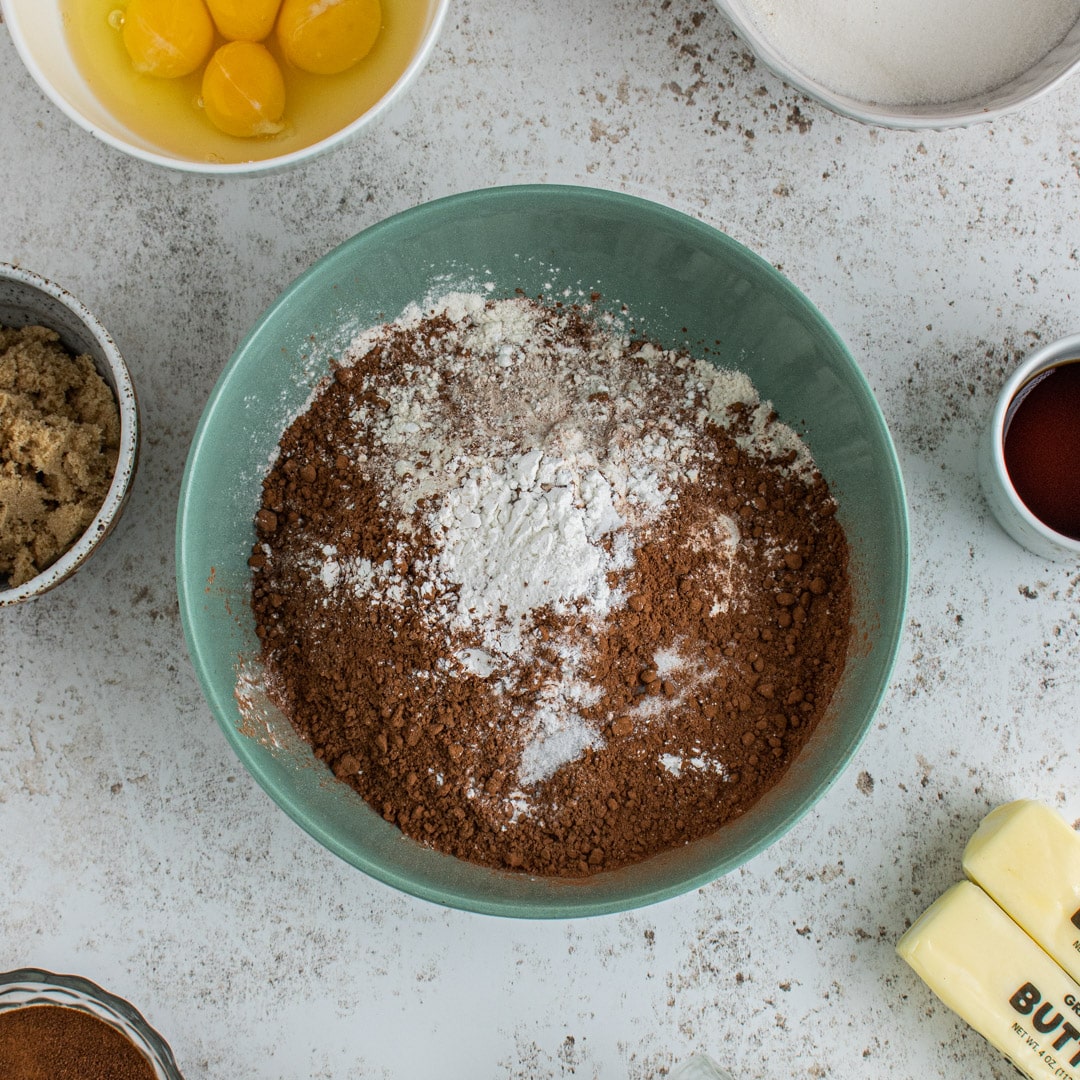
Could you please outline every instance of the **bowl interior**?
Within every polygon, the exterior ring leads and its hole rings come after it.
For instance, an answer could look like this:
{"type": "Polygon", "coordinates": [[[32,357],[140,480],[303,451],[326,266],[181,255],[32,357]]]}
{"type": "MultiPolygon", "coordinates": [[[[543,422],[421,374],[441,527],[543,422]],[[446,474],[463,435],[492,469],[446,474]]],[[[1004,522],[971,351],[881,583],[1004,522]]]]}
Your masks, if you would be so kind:
{"type": "Polygon", "coordinates": [[[854,752],[886,687],[901,629],[906,588],[907,526],[901,479],[888,432],[867,384],[842,342],[808,301],[773,268],[721,233],[684,215],[636,198],[591,189],[538,186],[477,191],[420,206],[374,226],[343,244],[302,275],[267,311],[230,361],[208,403],[192,446],[182,487],[178,523],[178,587],[188,647],[211,706],[239,757],[281,807],[322,843],[355,866],[404,891],[469,910],[525,917],[577,916],[627,909],[678,894],[717,877],[760,851],[796,821],[826,789],[854,752]],[[278,712],[258,697],[257,640],[247,602],[250,552],[262,479],[281,433],[357,330],[395,317],[411,302],[459,289],[488,290],[492,296],[512,296],[519,287],[529,294],[601,295],[598,305],[616,312],[626,303],[637,327],[660,344],[718,348],[721,364],[743,368],[785,421],[802,431],[836,494],[853,553],[857,612],[856,645],[832,709],[781,784],[744,816],[705,840],[638,865],[578,882],[533,878],[473,866],[409,842],[318,762],[278,712]],[[238,671],[247,707],[237,706],[238,671]]]}
{"type": "MultiPolygon", "coordinates": [[[[182,151],[178,133],[188,124],[203,124],[202,120],[166,113],[155,138],[144,124],[145,101],[134,101],[131,86],[108,77],[108,66],[103,59],[101,75],[88,80],[70,39],[75,30],[93,44],[93,57],[127,62],[116,32],[103,29],[101,41],[91,35],[117,5],[98,0],[79,0],[73,11],[65,11],[60,0],[0,0],[0,9],[21,58],[43,91],[76,123],[106,143],[148,162],[206,174],[245,174],[278,170],[309,159],[352,137],[402,92],[423,66],[440,30],[449,0],[410,0],[384,11],[384,31],[367,61],[379,75],[370,82],[351,82],[352,73],[322,77],[330,92],[321,104],[317,97],[305,107],[319,134],[308,139],[301,130],[285,133],[279,141],[238,140],[210,133],[207,153],[198,156],[182,151]]],[[[168,81],[146,77],[141,89],[153,103],[169,94],[168,81]]],[[[198,75],[182,80],[185,94],[199,96],[198,75]]],[[[296,75],[306,85],[320,77],[296,75]]]]}
{"type": "Polygon", "coordinates": [[[1080,67],[1080,20],[1075,24],[1063,40],[1028,70],[990,91],[966,99],[930,104],[888,105],[856,98],[833,90],[791,63],[757,27],[747,10],[744,0],[714,0],[718,7],[761,61],[787,83],[841,115],[869,124],[905,130],[942,129],[986,121],[1014,111],[1050,92],[1080,67]]]}
{"type": "Polygon", "coordinates": [[[94,316],[73,296],[60,286],[36,275],[7,264],[0,264],[0,325],[11,328],[39,324],[57,331],[63,345],[73,353],[89,355],[117,401],[120,417],[120,446],[116,470],[102,506],[86,531],[65,554],[28,582],[16,587],[7,587],[7,579],[0,576],[0,606],[16,603],[47,591],[74,573],[115,525],[126,503],[137,466],[140,437],[136,394],[126,366],[114,342],[94,316]]]}
{"type": "Polygon", "coordinates": [[[76,311],[61,299],[27,282],[0,276],[0,325],[16,328],[38,324],[46,326],[56,331],[65,347],[73,352],[90,355],[97,369],[116,395],[118,388],[116,378],[103,344],[76,311]]]}

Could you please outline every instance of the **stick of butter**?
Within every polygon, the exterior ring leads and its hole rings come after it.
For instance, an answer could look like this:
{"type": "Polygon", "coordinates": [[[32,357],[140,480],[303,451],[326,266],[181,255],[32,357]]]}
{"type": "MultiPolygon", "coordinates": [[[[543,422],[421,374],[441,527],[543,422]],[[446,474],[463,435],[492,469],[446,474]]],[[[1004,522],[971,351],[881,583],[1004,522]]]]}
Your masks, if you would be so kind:
{"type": "Polygon", "coordinates": [[[977,886],[964,880],[943,894],[898,941],[897,951],[949,1008],[970,1024],[1031,1080],[1080,1080],[1080,987],[977,886]]]}
{"type": "Polygon", "coordinates": [[[1033,800],[1020,800],[1001,805],[986,816],[969,842],[963,854],[963,872],[997,902],[1004,910],[1076,980],[1080,983],[1080,836],[1053,810],[1033,800]]]}

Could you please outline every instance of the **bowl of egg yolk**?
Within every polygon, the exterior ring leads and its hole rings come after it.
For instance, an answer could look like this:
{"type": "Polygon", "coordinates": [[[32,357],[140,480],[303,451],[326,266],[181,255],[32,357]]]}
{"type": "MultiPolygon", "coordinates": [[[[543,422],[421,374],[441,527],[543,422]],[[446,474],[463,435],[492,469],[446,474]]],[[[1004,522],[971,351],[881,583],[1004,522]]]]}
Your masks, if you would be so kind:
{"type": "Polygon", "coordinates": [[[43,91],[75,122],[105,142],[140,159],[181,170],[207,174],[248,174],[272,171],[307,160],[353,137],[402,92],[424,65],[441,27],[449,0],[0,0],[0,11],[21,58],[43,91]]]}

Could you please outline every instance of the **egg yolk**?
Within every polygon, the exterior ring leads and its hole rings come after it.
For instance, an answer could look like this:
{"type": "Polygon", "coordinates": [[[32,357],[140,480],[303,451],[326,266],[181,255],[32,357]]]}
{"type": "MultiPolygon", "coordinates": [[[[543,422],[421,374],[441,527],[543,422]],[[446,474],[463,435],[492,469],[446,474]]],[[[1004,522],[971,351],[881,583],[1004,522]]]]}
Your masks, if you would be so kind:
{"type": "Polygon", "coordinates": [[[214,53],[205,70],[202,83],[202,99],[206,114],[213,124],[226,134],[242,137],[276,134],[283,129],[282,119],[285,106],[285,85],[279,66],[267,49],[260,44],[246,41],[233,41],[222,46],[214,53]]]}
{"type": "Polygon", "coordinates": [[[213,43],[214,26],[203,0],[130,0],[124,13],[121,33],[123,42],[135,69],[141,73],[166,78],[182,77],[197,69],[209,54],[213,43]]]}
{"type": "Polygon", "coordinates": [[[229,40],[261,41],[271,33],[282,0],[206,0],[215,24],[222,36],[229,40]]]}
{"type": "Polygon", "coordinates": [[[277,25],[277,37],[284,56],[289,63],[307,72],[323,75],[339,73],[354,65],[370,51],[381,29],[382,13],[379,0],[284,0],[277,25]]]}

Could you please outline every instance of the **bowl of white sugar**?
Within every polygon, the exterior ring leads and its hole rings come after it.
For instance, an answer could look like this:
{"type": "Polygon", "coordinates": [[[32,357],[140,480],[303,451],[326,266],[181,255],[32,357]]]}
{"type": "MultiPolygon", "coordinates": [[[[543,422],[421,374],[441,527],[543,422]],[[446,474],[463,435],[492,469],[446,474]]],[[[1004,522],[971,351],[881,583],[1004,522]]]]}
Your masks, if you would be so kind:
{"type": "Polygon", "coordinates": [[[1080,66],[1080,0],[899,0],[895,3],[868,3],[863,0],[716,0],[717,5],[758,58],[784,81],[842,115],[870,124],[901,129],[941,129],[985,121],[1017,110],[1055,89],[1080,66]]]}
{"type": "Polygon", "coordinates": [[[199,424],[184,475],[177,526],[177,578],[187,644],[211,709],[237,756],[283,810],[329,849],[363,872],[417,897],[476,912],[528,918],[566,918],[625,910],[679,895],[736,868],[780,838],[829,789],[860,745],[887,684],[902,627],[907,575],[907,520],[900,472],[883,417],[852,355],[811,303],[767,263],[709,225],[654,203],[596,189],[540,185],[469,192],[410,209],[351,238],[303,273],[264,314],[224,370],[199,424]]]}

